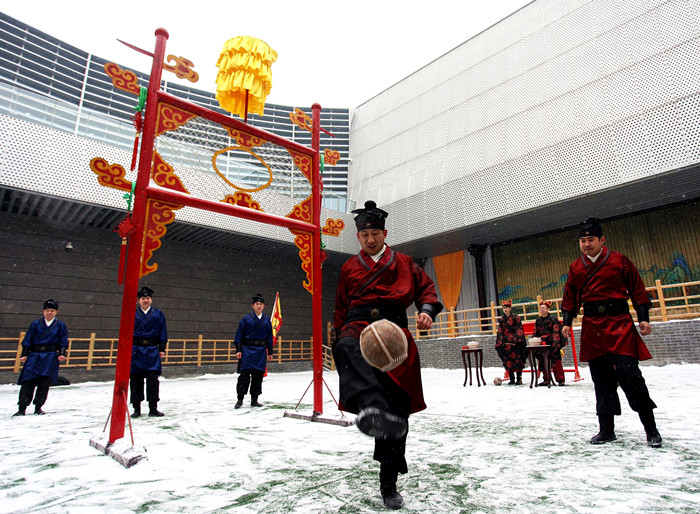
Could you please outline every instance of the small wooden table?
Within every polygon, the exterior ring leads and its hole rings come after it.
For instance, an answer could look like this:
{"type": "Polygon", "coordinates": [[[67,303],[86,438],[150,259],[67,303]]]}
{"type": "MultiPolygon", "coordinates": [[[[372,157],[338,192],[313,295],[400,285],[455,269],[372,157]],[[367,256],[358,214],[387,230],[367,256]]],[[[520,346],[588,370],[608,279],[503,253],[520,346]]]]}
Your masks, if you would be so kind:
{"type": "Polygon", "coordinates": [[[535,354],[538,353],[542,355],[544,363],[544,370],[539,370],[543,372],[543,378],[549,389],[552,385],[551,374],[550,351],[551,345],[534,345],[536,346],[527,345],[528,355],[528,359],[531,371],[531,377],[530,388],[532,388],[534,383],[534,387],[538,387],[537,380],[538,380],[538,361],[535,354]]]}
{"type": "Polygon", "coordinates": [[[470,387],[472,384],[472,377],[471,356],[473,353],[475,360],[475,372],[478,387],[480,387],[482,380],[485,386],[486,382],[483,376],[483,350],[480,348],[474,348],[462,347],[462,358],[465,370],[465,380],[463,386],[465,388],[468,378],[470,387]]]}

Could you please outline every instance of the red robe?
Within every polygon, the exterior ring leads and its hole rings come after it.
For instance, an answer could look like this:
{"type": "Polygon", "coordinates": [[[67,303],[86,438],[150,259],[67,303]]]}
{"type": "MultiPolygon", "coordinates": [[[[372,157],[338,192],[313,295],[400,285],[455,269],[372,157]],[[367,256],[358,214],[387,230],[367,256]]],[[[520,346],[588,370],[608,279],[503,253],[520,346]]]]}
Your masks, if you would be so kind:
{"type": "MultiPolygon", "coordinates": [[[[608,249],[604,246],[595,264],[584,255],[571,264],[563,296],[562,309],[577,314],[582,304],[587,301],[603,301],[617,299],[627,300],[631,298],[634,305],[651,304],[642,280],[636,267],[625,255],[608,249]]],[[[641,360],[652,359],[651,355],[639,334],[629,313],[620,315],[608,316],[584,316],[582,326],[581,337],[580,360],[585,362],[608,353],[631,356],[641,360]]]]}
{"type": "MultiPolygon", "coordinates": [[[[337,290],[334,318],[334,327],[340,330],[338,337],[350,337],[359,338],[360,333],[370,323],[363,321],[344,323],[351,308],[385,305],[399,306],[405,309],[414,303],[418,308],[424,304],[438,304],[437,295],[433,282],[411,257],[394,251],[387,246],[384,253],[377,263],[363,250],[347,261],[342,267],[337,290]]],[[[426,408],[423,395],[418,351],[414,340],[408,329],[404,328],[408,343],[408,356],[402,364],[387,373],[411,398],[411,413],[418,412],[426,408]]]]}

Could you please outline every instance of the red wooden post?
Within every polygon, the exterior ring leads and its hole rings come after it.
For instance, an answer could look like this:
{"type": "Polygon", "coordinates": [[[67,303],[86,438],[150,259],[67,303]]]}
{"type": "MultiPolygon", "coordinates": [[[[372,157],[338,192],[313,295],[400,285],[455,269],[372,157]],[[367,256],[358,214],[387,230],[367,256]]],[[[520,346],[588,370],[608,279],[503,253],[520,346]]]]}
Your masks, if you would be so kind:
{"type": "Polygon", "coordinates": [[[145,192],[150,180],[154,145],[156,116],[158,103],[157,96],[160,86],[165,56],[166,42],[170,35],[164,28],[158,28],[155,32],[156,40],[152,67],[149,81],[138,173],[134,195],[133,221],[137,229],[130,239],[127,257],[127,268],[124,285],[115,376],[112,411],[109,438],[110,444],[124,436],[127,401],[132,351],[136,297],[141,269],[141,263],[144,241],[144,228],[146,224],[146,210],[148,198],[145,192]]]}
{"type": "Polygon", "coordinates": [[[323,415],[323,376],[322,297],[321,246],[321,203],[320,184],[321,180],[320,173],[320,119],[321,105],[315,102],[312,106],[312,121],[313,125],[312,140],[312,148],[315,152],[313,156],[312,167],[313,178],[312,183],[313,223],[316,228],[312,233],[312,254],[313,258],[312,267],[313,292],[312,297],[312,339],[314,347],[313,358],[314,406],[313,411],[323,415]]]}

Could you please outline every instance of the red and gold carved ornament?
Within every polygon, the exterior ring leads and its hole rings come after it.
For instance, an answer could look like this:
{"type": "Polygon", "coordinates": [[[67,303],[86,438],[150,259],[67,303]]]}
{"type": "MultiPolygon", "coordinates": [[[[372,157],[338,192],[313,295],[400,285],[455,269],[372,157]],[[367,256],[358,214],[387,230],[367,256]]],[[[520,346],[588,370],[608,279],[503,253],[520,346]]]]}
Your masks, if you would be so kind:
{"type": "Polygon", "coordinates": [[[164,102],[159,102],[157,114],[156,131],[155,137],[160,136],[163,132],[176,130],[193,118],[197,117],[197,115],[188,111],[178,108],[164,102]]]}
{"type": "Polygon", "coordinates": [[[322,233],[327,235],[336,237],[339,236],[341,231],[345,228],[345,222],[341,219],[335,219],[327,218],[325,226],[322,227],[322,233]]]}
{"type": "Polygon", "coordinates": [[[244,192],[238,191],[232,195],[228,195],[221,201],[228,204],[229,204],[252,209],[263,212],[258,202],[252,199],[250,195],[244,192]]]}
{"type": "Polygon", "coordinates": [[[193,83],[197,82],[199,78],[198,73],[193,70],[194,65],[192,61],[181,56],[177,57],[171,54],[167,56],[167,62],[174,61],[174,65],[164,63],[164,69],[173,73],[179,78],[188,80],[193,83]]]}
{"type": "Polygon", "coordinates": [[[312,118],[299,108],[295,108],[294,111],[289,114],[290,121],[297,126],[302,129],[307,131],[312,132],[312,118]]]}
{"type": "Polygon", "coordinates": [[[341,157],[339,152],[328,148],[324,149],[324,163],[329,165],[333,165],[337,164],[341,157]]]}
{"type": "Polygon", "coordinates": [[[294,230],[290,230],[295,237],[295,244],[299,249],[299,255],[302,262],[301,266],[306,276],[306,280],[302,284],[305,289],[313,295],[313,286],[312,263],[313,265],[312,253],[311,234],[304,232],[294,230]]]}
{"type": "Polygon", "coordinates": [[[115,88],[134,94],[138,96],[140,93],[140,88],[136,74],[129,70],[124,70],[119,66],[113,62],[109,62],[104,65],[105,73],[112,78],[113,84],[115,88]]]}
{"type": "Polygon", "coordinates": [[[293,210],[285,217],[301,221],[308,223],[312,223],[312,196],[308,196],[305,200],[298,204],[294,206],[293,210]]]}
{"type": "Polygon", "coordinates": [[[227,128],[227,132],[228,132],[231,138],[235,139],[238,145],[244,148],[249,149],[259,146],[266,143],[267,141],[261,138],[242,131],[231,128],[227,128]]]}
{"type": "Polygon", "coordinates": [[[312,159],[310,156],[287,149],[289,153],[293,160],[294,164],[303,174],[311,185],[313,185],[312,178],[312,159]]]}
{"type": "Polygon", "coordinates": [[[100,185],[130,192],[132,188],[132,182],[125,179],[125,169],[121,166],[117,164],[110,164],[103,158],[97,157],[90,160],[90,168],[98,177],[98,181],[100,185]]]}
{"type": "Polygon", "coordinates": [[[154,155],[152,172],[152,176],[155,183],[160,186],[187,194],[190,194],[183,184],[179,177],[174,172],[173,167],[164,160],[157,151],[154,151],[154,155]]]}
{"type": "Polygon", "coordinates": [[[146,208],[146,225],[144,235],[144,244],[142,258],[142,266],[140,272],[140,278],[157,270],[158,263],[150,264],[149,262],[155,252],[161,245],[160,239],[164,236],[167,230],[166,226],[175,220],[175,214],[173,211],[181,208],[183,206],[152,199],[148,200],[146,208]]]}

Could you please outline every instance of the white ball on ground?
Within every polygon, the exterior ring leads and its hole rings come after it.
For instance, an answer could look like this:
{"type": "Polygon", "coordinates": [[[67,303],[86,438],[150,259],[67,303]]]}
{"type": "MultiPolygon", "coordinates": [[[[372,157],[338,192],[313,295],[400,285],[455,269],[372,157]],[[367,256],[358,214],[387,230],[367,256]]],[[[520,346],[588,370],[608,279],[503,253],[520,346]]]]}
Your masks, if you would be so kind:
{"type": "Polygon", "coordinates": [[[493,381],[494,385],[498,386],[502,385],[503,380],[499,377],[495,377],[493,381]]]}

